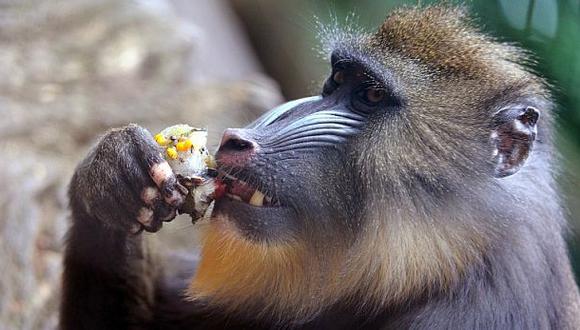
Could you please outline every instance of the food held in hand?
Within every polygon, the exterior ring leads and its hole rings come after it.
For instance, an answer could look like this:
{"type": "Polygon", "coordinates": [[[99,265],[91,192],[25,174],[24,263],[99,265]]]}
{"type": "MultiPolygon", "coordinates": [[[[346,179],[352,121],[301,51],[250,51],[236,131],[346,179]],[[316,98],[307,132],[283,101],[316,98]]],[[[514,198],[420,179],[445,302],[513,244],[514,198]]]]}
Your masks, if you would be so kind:
{"type": "Polygon", "coordinates": [[[214,199],[219,196],[223,190],[221,188],[221,182],[215,178],[216,166],[213,156],[209,154],[206,146],[207,140],[207,130],[202,128],[195,128],[188,125],[181,124],[166,128],[153,137],[159,145],[164,148],[164,156],[177,177],[180,183],[186,187],[189,191],[184,204],[180,209],[180,213],[186,213],[191,215],[194,221],[203,217],[209,217],[211,214],[211,205],[214,199]]]}

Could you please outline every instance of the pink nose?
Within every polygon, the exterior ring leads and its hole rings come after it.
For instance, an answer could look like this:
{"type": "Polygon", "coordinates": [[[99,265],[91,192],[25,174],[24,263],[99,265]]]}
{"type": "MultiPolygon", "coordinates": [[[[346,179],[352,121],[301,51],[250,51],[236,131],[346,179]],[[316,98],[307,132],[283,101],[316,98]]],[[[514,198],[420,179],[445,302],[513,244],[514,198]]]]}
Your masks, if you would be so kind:
{"type": "Polygon", "coordinates": [[[258,144],[248,136],[247,132],[243,129],[227,129],[223,135],[217,155],[218,158],[225,160],[235,158],[238,160],[246,159],[255,154],[258,148],[258,144]]]}

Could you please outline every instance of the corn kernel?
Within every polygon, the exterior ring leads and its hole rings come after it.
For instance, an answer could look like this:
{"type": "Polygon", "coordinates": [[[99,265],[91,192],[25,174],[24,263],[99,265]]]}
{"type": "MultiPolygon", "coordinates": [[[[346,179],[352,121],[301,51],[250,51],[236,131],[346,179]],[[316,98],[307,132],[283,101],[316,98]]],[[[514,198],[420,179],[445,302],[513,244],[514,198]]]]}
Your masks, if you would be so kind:
{"type": "Polygon", "coordinates": [[[170,147],[166,149],[167,156],[171,159],[176,159],[178,158],[178,154],[176,149],[174,148],[176,147],[170,147]]]}
{"type": "Polygon", "coordinates": [[[187,139],[188,140],[181,141],[176,144],[176,146],[177,150],[182,152],[191,150],[193,144],[191,140],[187,139]]]}
{"type": "Polygon", "coordinates": [[[164,146],[168,144],[169,144],[170,141],[165,138],[161,133],[154,135],[155,142],[156,141],[160,146],[164,146]]]}
{"type": "Polygon", "coordinates": [[[217,166],[217,165],[214,158],[210,155],[208,155],[205,159],[205,163],[208,168],[216,168],[217,166]]]}

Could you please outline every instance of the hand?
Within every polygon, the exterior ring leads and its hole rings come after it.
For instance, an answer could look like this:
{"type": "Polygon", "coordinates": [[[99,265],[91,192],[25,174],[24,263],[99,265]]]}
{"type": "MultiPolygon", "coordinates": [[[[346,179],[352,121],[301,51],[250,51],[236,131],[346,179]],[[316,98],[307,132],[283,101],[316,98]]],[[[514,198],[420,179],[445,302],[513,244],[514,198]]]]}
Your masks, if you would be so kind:
{"type": "Polygon", "coordinates": [[[123,128],[113,130],[106,134],[79,165],[71,181],[69,191],[73,212],[81,210],[107,227],[133,232],[147,231],[156,233],[162,226],[162,222],[173,220],[187,193],[187,189],[178,183],[173,172],[161,154],[161,150],[147,130],[133,124],[123,128]]]}

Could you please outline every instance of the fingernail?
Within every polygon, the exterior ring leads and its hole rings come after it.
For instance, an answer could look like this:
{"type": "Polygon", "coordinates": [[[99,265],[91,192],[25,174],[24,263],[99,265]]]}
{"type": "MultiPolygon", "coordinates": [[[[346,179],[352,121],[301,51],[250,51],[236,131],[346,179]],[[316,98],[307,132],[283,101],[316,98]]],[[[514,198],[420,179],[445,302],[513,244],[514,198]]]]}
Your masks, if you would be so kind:
{"type": "Polygon", "coordinates": [[[189,190],[185,187],[182,185],[178,183],[179,184],[176,184],[177,189],[181,191],[180,192],[184,195],[187,195],[189,192],[189,190]]]}

